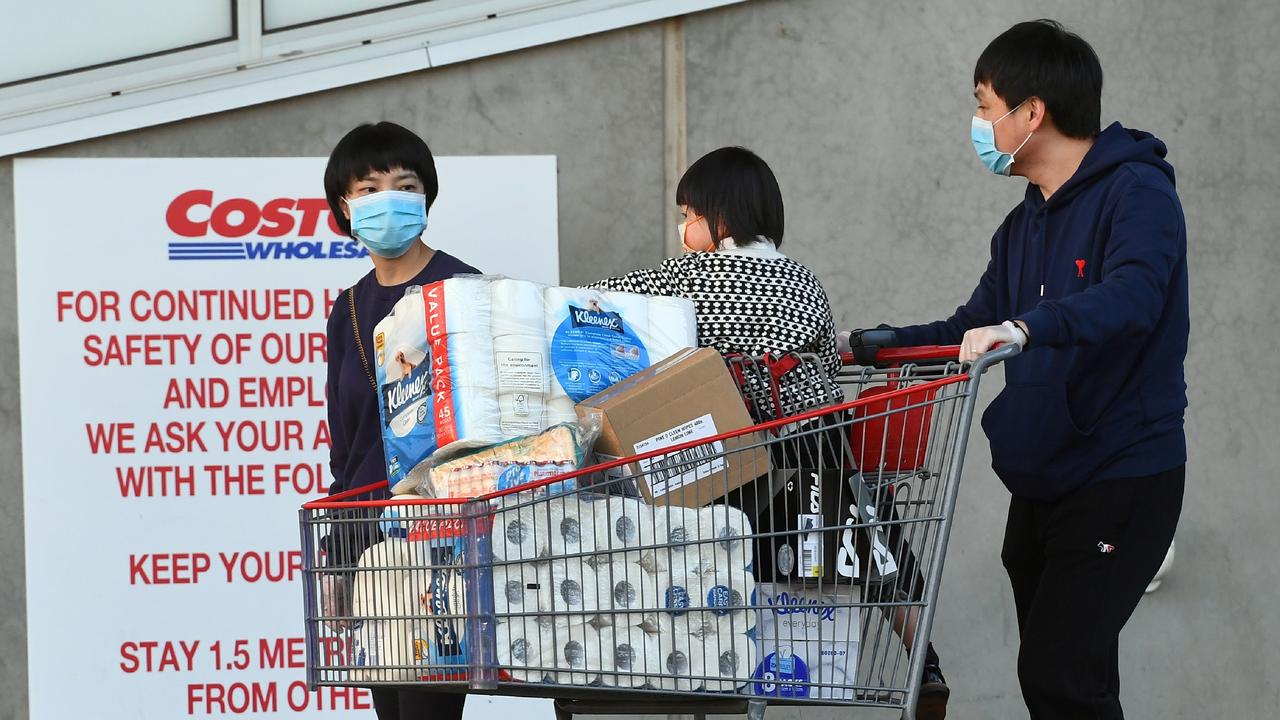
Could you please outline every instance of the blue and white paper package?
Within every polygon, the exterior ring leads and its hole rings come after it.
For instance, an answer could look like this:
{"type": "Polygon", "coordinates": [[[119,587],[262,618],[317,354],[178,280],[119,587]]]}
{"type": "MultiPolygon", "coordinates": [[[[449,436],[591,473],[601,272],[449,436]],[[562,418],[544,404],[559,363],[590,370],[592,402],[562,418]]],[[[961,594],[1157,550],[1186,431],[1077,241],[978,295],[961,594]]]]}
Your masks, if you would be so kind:
{"type": "Polygon", "coordinates": [[[750,688],[751,694],[782,698],[852,699],[855,691],[847,687],[856,684],[861,621],[859,609],[850,605],[852,588],[848,586],[833,588],[840,596],[797,585],[760,583],[756,588],[757,603],[760,607],[756,630],[759,664],[753,675],[755,681],[750,688]]]}
{"type": "Polygon", "coordinates": [[[690,300],[558,287],[489,276],[464,276],[410,289],[375,328],[370,360],[378,387],[388,479],[395,493],[409,492],[417,481],[403,482],[427,459],[439,452],[445,455],[539,433],[554,425],[577,422],[576,403],[697,342],[694,309],[690,300]]]}

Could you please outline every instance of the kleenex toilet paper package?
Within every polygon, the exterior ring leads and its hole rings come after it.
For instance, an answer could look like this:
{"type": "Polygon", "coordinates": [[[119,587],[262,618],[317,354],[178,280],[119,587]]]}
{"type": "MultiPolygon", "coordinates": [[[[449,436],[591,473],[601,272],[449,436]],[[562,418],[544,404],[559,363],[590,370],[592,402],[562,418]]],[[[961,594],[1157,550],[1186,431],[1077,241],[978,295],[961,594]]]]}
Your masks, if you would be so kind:
{"type": "Polygon", "coordinates": [[[853,689],[833,686],[856,684],[861,621],[858,608],[848,606],[857,599],[849,594],[855,591],[851,586],[833,586],[834,593],[823,593],[805,586],[761,583],[756,588],[756,603],[767,608],[759,610],[756,632],[756,656],[760,662],[753,672],[752,694],[784,698],[820,698],[853,699],[853,689]]]}
{"type": "Polygon", "coordinates": [[[459,276],[425,286],[413,286],[375,328],[373,348],[366,348],[378,386],[388,478],[395,493],[411,492],[422,476],[410,475],[424,460],[537,434],[555,425],[577,421],[574,405],[687,346],[697,346],[694,306],[689,300],[559,287],[490,276],[459,276]]]}

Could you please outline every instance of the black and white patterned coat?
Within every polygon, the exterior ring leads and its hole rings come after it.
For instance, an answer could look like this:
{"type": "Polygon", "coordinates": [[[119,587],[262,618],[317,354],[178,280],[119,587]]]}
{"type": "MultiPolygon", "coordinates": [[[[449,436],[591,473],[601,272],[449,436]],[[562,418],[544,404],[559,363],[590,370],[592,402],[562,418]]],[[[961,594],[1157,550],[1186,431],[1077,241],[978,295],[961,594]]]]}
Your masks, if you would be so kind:
{"type": "MultiPolygon", "coordinates": [[[[768,353],[800,352],[818,354],[829,377],[833,379],[840,368],[832,311],[826,293],[819,280],[808,268],[778,252],[768,240],[738,247],[730,238],[719,251],[688,253],[666,260],[657,268],[640,270],[594,283],[590,288],[687,298],[695,304],[699,346],[712,347],[724,355],[737,354],[758,357],[768,353]]],[[[784,411],[788,416],[839,399],[814,388],[812,383],[795,374],[782,377],[780,391],[784,411]]]]}

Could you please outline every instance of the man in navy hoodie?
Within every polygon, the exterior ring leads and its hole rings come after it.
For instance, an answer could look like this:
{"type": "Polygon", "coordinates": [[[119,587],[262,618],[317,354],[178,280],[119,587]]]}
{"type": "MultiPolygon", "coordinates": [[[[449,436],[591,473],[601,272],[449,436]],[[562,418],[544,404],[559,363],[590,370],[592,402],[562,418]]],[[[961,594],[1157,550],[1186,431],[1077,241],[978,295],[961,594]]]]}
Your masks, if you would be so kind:
{"type": "MultiPolygon", "coordinates": [[[[1021,634],[1017,674],[1032,718],[1120,718],[1118,637],[1171,544],[1182,504],[1186,450],[1183,420],[1187,400],[1183,366],[1188,344],[1189,322],[1185,223],[1165,145],[1151,134],[1114,124],[1100,129],[1101,65],[1092,47],[1057,23],[1045,20],[1017,24],[987,46],[975,68],[977,111],[971,137],[980,159],[993,173],[1026,177],[1029,182],[1024,200],[1009,213],[993,236],[989,263],[970,299],[946,320],[892,330],[899,345],[962,344],[962,360],[971,360],[1000,343],[1019,343],[1024,351],[1005,366],[1006,386],[982,417],[995,471],[1012,493],[1002,555],[1012,586],[1021,634]]],[[[854,335],[854,349],[869,342],[854,335]]]]}

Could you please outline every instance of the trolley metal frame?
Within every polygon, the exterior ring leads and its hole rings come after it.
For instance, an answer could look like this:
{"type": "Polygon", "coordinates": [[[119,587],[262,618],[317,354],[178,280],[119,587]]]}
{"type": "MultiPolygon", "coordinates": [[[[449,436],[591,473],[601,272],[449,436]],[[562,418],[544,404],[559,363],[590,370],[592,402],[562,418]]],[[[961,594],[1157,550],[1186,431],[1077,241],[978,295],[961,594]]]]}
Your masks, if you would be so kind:
{"type": "MultiPolygon", "coordinates": [[[[757,425],[592,466],[538,483],[467,500],[363,500],[386,485],[359,488],[305,504],[300,512],[309,685],[411,685],[449,691],[553,698],[560,716],[624,707],[625,712],[742,713],[761,719],[768,704],[841,705],[900,710],[903,718],[914,720],[925,656],[906,647],[925,648],[930,636],[980,377],[992,366],[1017,354],[1017,345],[992,350],[967,367],[956,363],[957,347],[882,349],[874,367],[844,367],[833,384],[822,385],[816,357],[727,359],[757,425]],[[715,577],[721,596],[754,587],[760,557],[816,533],[832,540],[854,534],[860,546],[848,557],[860,568],[852,580],[818,574],[815,592],[847,592],[858,617],[857,654],[853,682],[784,682],[771,694],[742,694],[760,679],[735,672],[740,653],[737,620],[714,637],[717,652],[729,637],[719,670],[679,671],[670,687],[661,687],[652,670],[616,667],[606,672],[573,665],[523,666],[529,677],[592,676],[594,684],[517,682],[518,666],[499,663],[495,637],[499,624],[524,626],[533,619],[570,634],[593,623],[653,615],[665,623],[672,606],[646,603],[635,610],[557,603],[527,611],[495,609],[494,575],[563,561],[565,569],[596,562],[613,570],[617,562],[664,565],[653,553],[684,551],[681,559],[713,557],[683,577],[715,577]],[[837,509],[845,502],[844,491],[866,512],[808,529],[748,526],[745,533],[658,542],[656,527],[647,544],[561,549],[553,556],[498,557],[495,522],[531,508],[551,518],[551,501],[578,502],[575,508],[632,507],[624,498],[638,481],[650,482],[656,473],[688,473],[721,466],[728,498],[747,484],[728,486],[734,461],[743,477],[753,472],[754,491],[769,512],[788,477],[829,470],[848,478],[835,492],[837,509]],[[351,626],[366,628],[376,621],[395,633],[411,625],[434,638],[375,667],[353,661],[351,626]],[[375,558],[379,565],[362,566],[378,539],[414,527],[425,547],[449,547],[453,553],[375,558]],[[847,401],[795,412],[779,390],[798,373],[819,378],[812,402],[847,401]],[[334,610],[322,602],[321,589],[355,595],[355,605],[334,610]],[[751,541],[752,570],[730,568],[740,555],[719,550],[751,541]],[[422,607],[451,592],[463,595],[465,607],[422,607]],[[465,636],[468,648],[456,655],[440,655],[443,639],[460,647],[465,636]],[[401,526],[380,516],[390,506],[409,520],[401,526]],[[407,589],[403,595],[382,579],[393,574],[407,589]],[[724,656],[732,656],[735,670],[726,673],[724,656]]],[[[753,594],[724,611],[713,604],[678,613],[714,625],[727,616],[755,626],[759,612],[772,610],[753,594]]]]}

